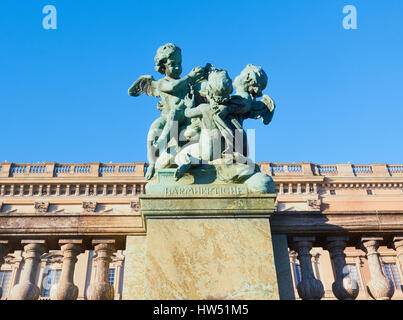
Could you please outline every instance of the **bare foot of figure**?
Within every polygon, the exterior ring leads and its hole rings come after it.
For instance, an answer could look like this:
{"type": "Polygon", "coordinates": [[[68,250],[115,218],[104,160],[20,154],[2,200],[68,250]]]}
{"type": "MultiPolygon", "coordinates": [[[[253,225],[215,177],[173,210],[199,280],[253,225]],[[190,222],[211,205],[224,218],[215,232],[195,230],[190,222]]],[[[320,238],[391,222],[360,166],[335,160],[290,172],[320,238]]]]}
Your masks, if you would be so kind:
{"type": "Polygon", "coordinates": [[[178,167],[175,173],[175,177],[177,181],[178,180],[183,177],[186,172],[187,172],[191,165],[190,163],[188,164],[184,164],[178,167]]]}
{"type": "Polygon", "coordinates": [[[146,180],[150,180],[154,175],[155,171],[155,164],[151,163],[150,163],[147,169],[146,174],[145,176],[146,180]]]}

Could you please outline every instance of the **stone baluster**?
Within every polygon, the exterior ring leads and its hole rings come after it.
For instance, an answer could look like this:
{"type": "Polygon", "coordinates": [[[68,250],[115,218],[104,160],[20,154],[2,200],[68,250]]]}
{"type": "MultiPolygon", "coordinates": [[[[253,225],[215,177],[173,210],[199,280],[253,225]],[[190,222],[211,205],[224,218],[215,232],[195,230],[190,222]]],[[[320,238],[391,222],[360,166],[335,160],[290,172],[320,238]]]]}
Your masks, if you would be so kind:
{"type": "Polygon", "coordinates": [[[390,300],[394,293],[394,288],[393,284],[390,279],[385,276],[381,263],[380,256],[377,250],[379,246],[379,241],[384,239],[380,237],[361,237],[362,248],[366,254],[369,265],[370,272],[371,276],[371,280],[367,286],[370,296],[377,300],[390,300]]]}
{"type": "Polygon", "coordinates": [[[297,186],[297,194],[301,194],[302,192],[302,188],[301,183],[298,183],[297,186]]]}
{"type": "Polygon", "coordinates": [[[95,239],[91,242],[93,243],[95,252],[98,256],[95,258],[96,268],[96,273],[93,281],[88,288],[87,292],[87,296],[89,300],[114,300],[114,290],[113,286],[109,284],[108,278],[109,270],[109,265],[111,261],[111,256],[116,250],[115,244],[115,240],[111,239],[95,239]]]}
{"type": "Polygon", "coordinates": [[[349,276],[349,272],[346,265],[345,255],[344,251],[346,246],[347,237],[328,237],[327,240],[328,242],[325,249],[329,251],[335,270],[335,281],[332,285],[333,292],[337,299],[342,300],[355,300],[359,293],[359,287],[357,281],[349,276]]]}
{"type": "Polygon", "coordinates": [[[304,300],[320,300],[324,295],[324,288],[322,282],[314,277],[313,269],[312,266],[310,250],[312,249],[313,242],[315,241],[315,237],[293,237],[292,249],[298,253],[297,257],[300,263],[301,271],[302,275],[302,279],[297,286],[297,290],[300,297],[304,300]]]}
{"type": "Polygon", "coordinates": [[[288,185],[288,193],[291,194],[293,193],[293,186],[290,182],[288,185]]]}
{"type": "Polygon", "coordinates": [[[397,257],[400,265],[400,269],[403,270],[403,235],[401,235],[393,238],[393,241],[394,247],[397,253],[397,257]]]}
{"type": "MultiPolygon", "coordinates": [[[[4,262],[4,257],[10,252],[9,247],[9,245],[8,240],[0,240],[0,267],[4,262]]],[[[2,295],[2,287],[0,287],[0,298],[2,295]]]]}
{"type": "Polygon", "coordinates": [[[284,184],[282,183],[280,183],[279,188],[279,194],[284,194],[284,184]]]}
{"type": "Polygon", "coordinates": [[[22,240],[21,242],[24,246],[24,250],[23,254],[24,260],[24,267],[22,271],[20,281],[12,290],[9,299],[12,300],[38,300],[40,293],[40,288],[35,284],[35,280],[39,264],[40,264],[40,256],[45,252],[46,248],[46,244],[45,240],[22,240]]]}
{"type": "Polygon", "coordinates": [[[57,284],[53,285],[50,292],[50,296],[52,300],[76,300],[78,296],[79,289],[74,283],[74,273],[75,265],[77,261],[77,255],[83,252],[82,243],[82,239],[62,239],[58,241],[63,255],[63,264],[61,273],[60,278],[57,284]]]}
{"type": "Polygon", "coordinates": [[[79,196],[80,194],[80,185],[78,184],[76,184],[75,189],[75,196],[79,196]]]}

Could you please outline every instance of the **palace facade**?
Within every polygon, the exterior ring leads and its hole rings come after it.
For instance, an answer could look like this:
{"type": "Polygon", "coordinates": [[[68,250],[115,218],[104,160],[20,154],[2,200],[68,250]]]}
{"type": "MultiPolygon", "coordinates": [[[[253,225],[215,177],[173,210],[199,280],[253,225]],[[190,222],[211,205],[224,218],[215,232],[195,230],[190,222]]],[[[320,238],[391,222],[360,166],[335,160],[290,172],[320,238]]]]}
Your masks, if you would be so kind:
{"type": "MultiPolygon", "coordinates": [[[[61,164],[57,163],[22,164],[2,162],[0,166],[0,275],[1,299],[30,299],[22,288],[27,285],[34,286],[39,290],[39,299],[51,299],[51,287],[57,283],[69,284],[73,282],[78,288],[77,299],[127,299],[132,288],[124,284],[127,277],[137,276],[125,274],[125,266],[134,262],[125,260],[127,240],[131,237],[146,236],[147,232],[138,197],[144,193],[146,181],[144,175],[147,164],[142,162],[122,164],[102,163],[61,164]],[[103,283],[112,284],[114,291],[103,295],[99,294],[98,286],[103,283]]],[[[322,165],[310,163],[277,163],[261,162],[260,167],[262,172],[269,174],[275,182],[277,195],[276,210],[270,219],[273,241],[275,265],[279,266],[277,274],[280,299],[403,299],[403,165],[374,164],[362,165],[344,164],[322,165]],[[357,291],[341,292],[339,284],[345,281],[355,282],[357,291]],[[275,248],[278,238],[286,238],[289,248],[275,248]],[[275,253],[280,249],[288,249],[288,259],[275,253]]],[[[71,290],[67,289],[64,298],[68,298],[71,290]]]]}

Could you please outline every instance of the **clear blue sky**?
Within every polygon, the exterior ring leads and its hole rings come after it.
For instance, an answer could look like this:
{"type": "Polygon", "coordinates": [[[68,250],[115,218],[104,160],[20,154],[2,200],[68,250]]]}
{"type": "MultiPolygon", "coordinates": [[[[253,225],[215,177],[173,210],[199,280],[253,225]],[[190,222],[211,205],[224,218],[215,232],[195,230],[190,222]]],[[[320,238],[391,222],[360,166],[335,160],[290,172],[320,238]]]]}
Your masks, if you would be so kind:
{"type": "Polygon", "coordinates": [[[183,76],[194,67],[209,62],[228,71],[233,80],[248,63],[261,65],[270,78],[265,92],[276,101],[277,109],[271,125],[267,126],[256,120],[247,120],[247,128],[256,128],[256,161],[334,163],[346,162],[359,163],[403,163],[403,0],[345,0],[179,1],[141,1],[49,0],[45,1],[1,0],[0,5],[0,161],[27,162],[49,161],[64,162],[123,162],[146,161],[146,135],[150,124],[159,114],[156,108],[157,98],[145,96],[134,98],[128,96],[127,89],[140,75],[149,74],[160,77],[154,70],[154,57],[157,47],[171,41],[183,48],[183,76]],[[343,7],[349,3],[357,7],[358,30],[343,30],[343,7]],[[46,30],[42,28],[43,8],[48,3],[57,8],[57,30],[46,30]]]}

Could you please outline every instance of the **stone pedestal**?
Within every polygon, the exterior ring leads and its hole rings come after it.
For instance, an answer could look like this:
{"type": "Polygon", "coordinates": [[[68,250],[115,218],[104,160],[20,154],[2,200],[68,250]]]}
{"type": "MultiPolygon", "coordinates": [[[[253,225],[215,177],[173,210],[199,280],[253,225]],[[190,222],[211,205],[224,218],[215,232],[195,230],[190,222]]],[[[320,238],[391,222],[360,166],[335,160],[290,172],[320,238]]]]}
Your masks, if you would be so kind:
{"type": "Polygon", "coordinates": [[[275,194],[247,194],[241,185],[188,185],[186,186],[170,186],[159,190],[162,194],[149,194],[140,197],[140,207],[146,223],[146,235],[129,237],[126,244],[125,281],[123,299],[280,299],[275,268],[269,218],[274,211],[275,194]]]}

